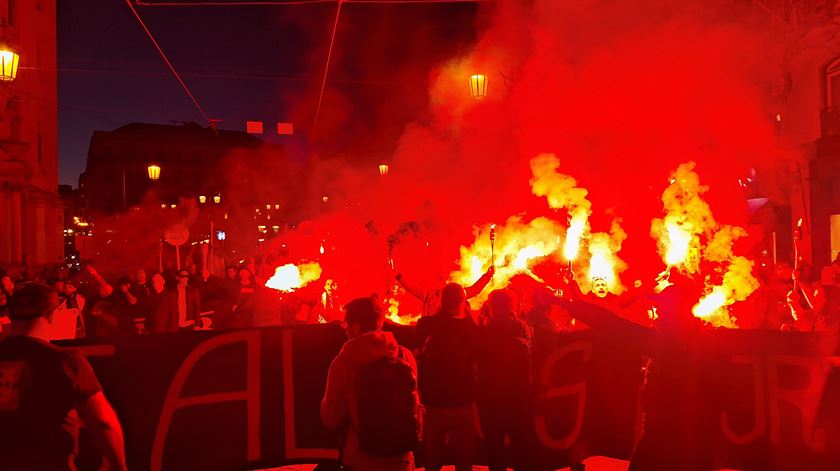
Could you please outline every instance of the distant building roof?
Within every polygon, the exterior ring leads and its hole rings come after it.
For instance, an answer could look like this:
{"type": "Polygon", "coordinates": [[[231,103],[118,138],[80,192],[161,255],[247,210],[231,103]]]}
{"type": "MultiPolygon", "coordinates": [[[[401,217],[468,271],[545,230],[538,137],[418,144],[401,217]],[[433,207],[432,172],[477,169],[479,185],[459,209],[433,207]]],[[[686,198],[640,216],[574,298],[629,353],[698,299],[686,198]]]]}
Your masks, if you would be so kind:
{"type": "Polygon", "coordinates": [[[157,138],[191,139],[204,140],[212,138],[219,139],[231,144],[248,145],[257,145],[265,142],[260,139],[243,131],[236,131],[216,129],[209,127],[204,127],[194,122],[188,122],[170,125],[164,124],[144,123],[132,122],[109,132],[113,134],[132,135],[153,135],[157,138]]]}

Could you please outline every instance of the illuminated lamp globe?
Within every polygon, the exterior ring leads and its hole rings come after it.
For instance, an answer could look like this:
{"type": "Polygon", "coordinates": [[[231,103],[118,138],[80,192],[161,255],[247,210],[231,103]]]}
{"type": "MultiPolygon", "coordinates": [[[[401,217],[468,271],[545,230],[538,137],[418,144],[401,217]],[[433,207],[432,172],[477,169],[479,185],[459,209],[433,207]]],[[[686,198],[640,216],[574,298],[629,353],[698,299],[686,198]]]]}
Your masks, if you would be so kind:
{"type": "Polygon", "coordinates": [[[382,164],[378,166],[379,172],[381,176],[386,176],[389,172],[389,165],[385,164],[382,164]]]}
{"type": "Polygon", "coordinates": [[[17,72],[19,60],[19,55],[14,52],[4,49],[0,49],[0,81],[9,82],[15,80],[17,72]]]}
{"type": "Polygon", "coordinates": [[[483,98],[487,96],[487,84],[488,80],[487,75],[483,74],[475,74],[470,76],[470,90],[471,96],[475,99],[479,99],[483,98]]]}
{"type": "Polygon", "coordinates": [[[217,195],[213,196],[213,201],[215,204],[219,204],[221,201],[221,197],[220,195],[217,195]]]}
{"type": "Polygon", "coordinates": [[[154,164],[147,166],[147,171],[149,179],[153,181],[155,181],[159,180],[161,172],[161,167],[155,164],[154,164]]]}
{"type": "Polygon", "coordinates": [[[200,195],[198,198],[200,203],[202,204],[206,203],[207,199],[207,197],[203,195],[200,195]]]}

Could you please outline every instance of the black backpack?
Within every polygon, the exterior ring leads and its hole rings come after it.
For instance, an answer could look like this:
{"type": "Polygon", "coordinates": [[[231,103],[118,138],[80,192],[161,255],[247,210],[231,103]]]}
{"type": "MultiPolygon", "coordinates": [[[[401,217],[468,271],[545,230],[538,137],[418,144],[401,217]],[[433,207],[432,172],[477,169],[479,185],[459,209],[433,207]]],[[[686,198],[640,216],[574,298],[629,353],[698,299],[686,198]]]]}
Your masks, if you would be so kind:
{"type": "Polygon", "coordinates": [[[361,367],[356,377],[355,385],[359,420],[357,433],[362,450],[374,457],[385,457],[398,456],[415,450],[419,442],[419,430],[415,395],[417,387],[416,379],[412,367],[405,361],[399,358],[386,357],[361,367]]]}
{"type": "Polygon", "coordinates": [[[473,359],[467,339],[452,331],[445,331],[440,329],[427,338],[418,359],[419,379],[419,390],[424,405],[436,407],[456,407],[468,405],[474,401],[475,377],[473,359]]]}

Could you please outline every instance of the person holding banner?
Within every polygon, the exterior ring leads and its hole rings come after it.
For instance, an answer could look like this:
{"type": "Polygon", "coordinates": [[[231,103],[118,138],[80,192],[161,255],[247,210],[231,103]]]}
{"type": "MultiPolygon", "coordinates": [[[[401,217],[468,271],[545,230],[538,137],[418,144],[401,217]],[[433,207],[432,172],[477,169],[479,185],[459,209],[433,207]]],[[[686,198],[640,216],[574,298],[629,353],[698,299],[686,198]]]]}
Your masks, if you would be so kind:
{"type": "Polygon", "coordinates": [[[104,461],[102,469],[126,470],[123,434],[117,415],[106,398],[90,365],[83,356],[52,345],[48,341],[56,310],[60,304],[58,296],[54,289],[46,285],[27,282],[15,292],[10,301],[11,335],[0,342],[0,469],[16,470],[59,471],[75,469],[73,462],[78,448],[79,422],[88,430],[102,453],[104,461]]]}
{"type": "Polygon", "coordinates": [[[618,342],[647,353],[651,358],[642,398],[642,406],[644,413],[644,427],[642,435],[631,457],[629,471],[667,470],[712,471],[713,465],[707,438],[713,428],[714,415],[697,406],[706,404],[696,396],[700,390],[699,378],[690,372],[699,370],[703,364],[702,337],[702,321],[692,315],[691,310],[697,297],[696,293],[687,286],[674,284],[652,298],[658,310],[659,318],[656,328],[649,328],[625,319],[605,308],[575,297],[557,298],[557,302],[575,318],[600,331],[615,334],[618,342]]]}

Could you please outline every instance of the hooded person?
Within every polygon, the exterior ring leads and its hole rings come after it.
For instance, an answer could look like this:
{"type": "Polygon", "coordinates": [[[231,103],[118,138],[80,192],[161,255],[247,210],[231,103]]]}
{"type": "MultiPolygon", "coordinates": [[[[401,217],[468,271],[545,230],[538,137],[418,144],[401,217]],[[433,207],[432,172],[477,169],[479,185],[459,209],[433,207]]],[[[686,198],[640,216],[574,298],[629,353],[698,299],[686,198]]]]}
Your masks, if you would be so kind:
{"type": "Polygon", "coordinates": [[[384,316],[378,304],[371,298],[358,298],[345,305],[345,327],[348,339],[330,366],[325,393],[321,403],[320,412],[322,421],[328,429],[341,431],[340,460],[345,469],[371,471],[410,471],[414,469],[413,449],[417,444],[418,432],[419,400],[416,387],[417,367],[411,352],[398,344],[392,333],[381,331],[384,316]]]}

